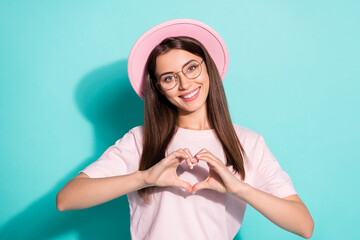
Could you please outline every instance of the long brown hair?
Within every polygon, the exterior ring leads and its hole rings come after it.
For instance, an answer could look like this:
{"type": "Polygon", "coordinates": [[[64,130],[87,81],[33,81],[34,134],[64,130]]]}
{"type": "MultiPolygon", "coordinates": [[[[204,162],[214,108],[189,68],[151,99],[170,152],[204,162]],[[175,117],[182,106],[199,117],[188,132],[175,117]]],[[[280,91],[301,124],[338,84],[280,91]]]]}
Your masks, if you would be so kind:
{"type": "MultiPolygon", "coordinates": [[[[233,165],[234,172],[239,174],[242,180],[245,180],[244,158],[245,152],[235,132],[230,116],[221,78],[214,62],[204,46],[198,40],[188,37],[172,37],[164,39],[161,43],[154,48],[148,58],[145,71],[144,88],[145,103],[143,133],[143,150],[139,167],[140,171],[148,169],[160,161],[165,157],[165,152],[174,135],[178,121],[178,115],[177,108],[167,100],[167,99],[160,91],[156,85],[157,81],[155,74],[157,57],[168,52],[172,49],[180,49],[185,50],[204,59],[210,80],[208,97],[207,98],[207,115],[211,127],[215,130],[216,134],[222,145],[226,158],[227,166],[233,165]]],[[[143,199],[146,204],[150,203],[149,196],[154,187],[147,187],[137,191],[139,196],[143,199]]]]}

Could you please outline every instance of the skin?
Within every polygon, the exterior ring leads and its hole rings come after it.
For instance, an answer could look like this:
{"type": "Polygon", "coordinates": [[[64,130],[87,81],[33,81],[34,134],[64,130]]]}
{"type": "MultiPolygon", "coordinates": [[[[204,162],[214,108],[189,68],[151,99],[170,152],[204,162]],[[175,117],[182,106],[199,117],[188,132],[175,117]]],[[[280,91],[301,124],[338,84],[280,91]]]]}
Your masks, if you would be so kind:
{"type": "MultiPolygon", "coordinates": [[[[284,229],[306,238],[310,238],[314,227],[314,223],[308,210],[298,195],[293,195],[283,198],[279,198],[254,188],[249,185],[238,180],[217,157],[204,148],[193,156],[188,149],[178,149],[147,170],[134,172],[130,174],[103,178],[90,178],[86,173],[81,173],[66,184],[57,195],[56,200],[57,210],[64,211],[88,208],[114,199],[131,192],[150,186],[177,186],[193,193],[202,189],[211,189],[223,193],[231,194],[246,202],[275,224],[284,229]],[[176,168],[185,160],[189,168],[196,167],[199,161],[205,161],[209,167],[209,175],[207,179],[193,185],[180,179],[176,173],[176,168]]],[[[203,62],[201,75],[195,79],[189,80],[180,72],[178,85],[173,89],[162,92],[172,104],[178,108],[179,116],[179,127],[196,130],[205,130],[210,128],[206,112],[206,100],[209,88],[209,79],[206,66],[203,62]],[[200,87],[200,94],[193,102],[183,102],[179,96],[197,88],[200,87]]],[[[157,58],[157,65],[156,74],[172,71],[177,72],[181,70],[184,63],[192,59],[201,60],[198,56],[182,50],[172,50],[157,58]]]]}

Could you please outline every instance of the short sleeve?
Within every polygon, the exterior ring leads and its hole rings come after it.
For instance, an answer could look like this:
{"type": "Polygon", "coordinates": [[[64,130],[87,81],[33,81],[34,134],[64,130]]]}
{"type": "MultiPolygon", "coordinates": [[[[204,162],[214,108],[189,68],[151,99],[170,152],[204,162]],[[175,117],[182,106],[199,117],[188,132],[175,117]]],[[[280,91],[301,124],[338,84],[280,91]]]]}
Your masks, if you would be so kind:
{"type": "Polygon", "coordinates": [[[138,170],[139,163],[142,150],[141,137],[141,131],[138,127],[132,129],[127,133],[120,139],[116,141],[114,145],[111,146],[94,162],[78,173],[84,172],[91,178],[97,178],[110,177],[124,175],[132,173],[138,170]]]}
{"type": "Polygon", "coordinates": [[[255,170],[255,181],[254,187],[258,189],[278,197],[282,198],[290,195],[297,194],[291,180],[289,175],[284,171],[282,169],[279,163],[270,150],[266,144],[264,138],[260,135],[259,135],[256,152],[257,152],[257,158],[258,163],[255,170]]]}

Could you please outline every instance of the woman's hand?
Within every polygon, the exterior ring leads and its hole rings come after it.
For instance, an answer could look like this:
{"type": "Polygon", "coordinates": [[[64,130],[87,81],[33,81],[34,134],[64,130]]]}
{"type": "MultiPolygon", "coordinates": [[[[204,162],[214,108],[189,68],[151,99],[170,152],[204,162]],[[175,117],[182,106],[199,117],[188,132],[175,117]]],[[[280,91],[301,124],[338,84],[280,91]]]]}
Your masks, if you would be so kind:
{"type": "Polygon", "coordinates": [[[224,164],[223,162],[216,157],[211,153],[205,149],[203,149],[195,155],[195,159],[206,161],[209,167],[209,174],[208,178],[201,182],[195,184],[192,189],[192,193],[202,189],[210,189],[215,190],[222,193],[226,193],[235,194],[241,187],[245,187],[246,184],[242,182],[234,176],[224,164]]]}
{"type": "Polygon", "coordinates": [[[193,158],[188,149],[180,149],[173,152],[156,164],[150,168],[145,171],[145,176],[144,180],[146,185],[151,186],[165,187],[166,186],[175,186],[180,187],[190,192],[192,191],[192,185],[189,183],[180,179],[176,174],[176,170],[183,160],[186,160],[188,166],[192,169],[191,159],[193,158]]]}

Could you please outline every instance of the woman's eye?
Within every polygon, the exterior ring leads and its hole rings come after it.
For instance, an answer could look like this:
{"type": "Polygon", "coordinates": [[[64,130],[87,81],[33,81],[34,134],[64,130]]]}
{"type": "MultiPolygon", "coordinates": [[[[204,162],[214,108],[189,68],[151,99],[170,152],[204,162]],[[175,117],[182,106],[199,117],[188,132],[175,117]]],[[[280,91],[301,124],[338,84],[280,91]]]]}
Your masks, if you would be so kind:
{"type": "Polygon", "coordinates": [[[163,78],[163,82],[169,82],[173,80],[175,78],[172,76],[168,76],[163,78]]]}
{"type": "Polygon", "coordinates": [[[197,67],[196,65],[193,65],[188,68],[187,72],[191,72],[195,70],[197,67]]]}

